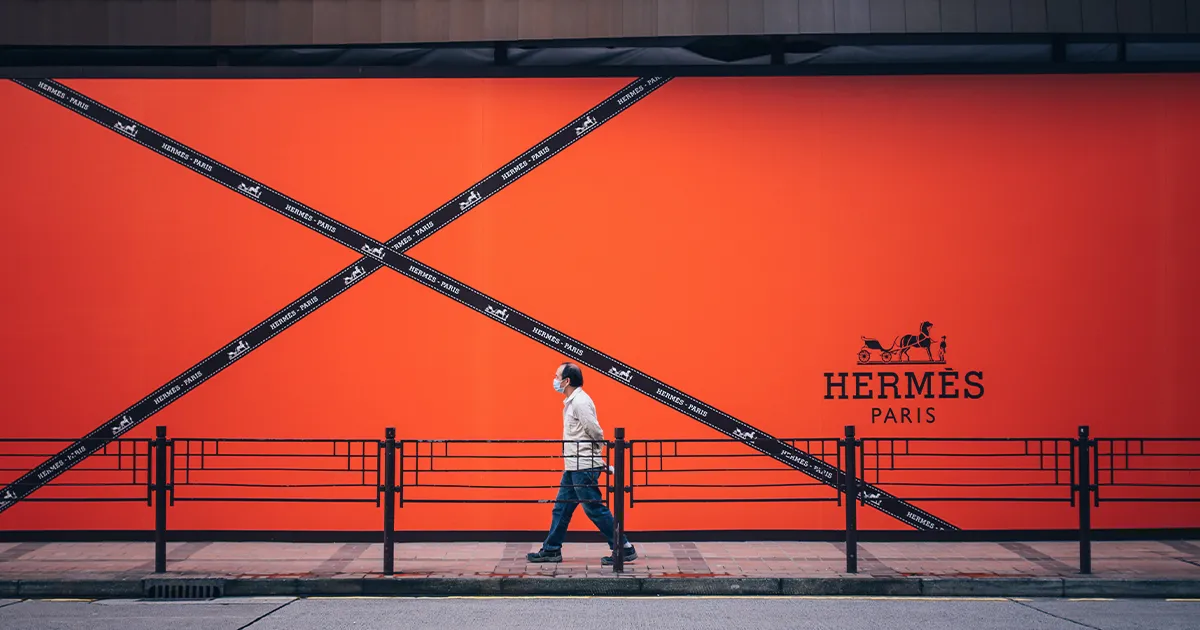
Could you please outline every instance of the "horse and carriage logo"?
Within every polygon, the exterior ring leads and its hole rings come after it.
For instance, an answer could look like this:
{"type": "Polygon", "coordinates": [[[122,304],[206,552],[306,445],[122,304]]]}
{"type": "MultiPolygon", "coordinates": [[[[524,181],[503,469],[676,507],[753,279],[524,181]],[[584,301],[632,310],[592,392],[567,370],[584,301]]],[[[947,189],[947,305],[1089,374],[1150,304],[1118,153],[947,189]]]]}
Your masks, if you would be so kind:
{"type": "Polygon", "coordinates": [[[383,260],[384,254],[384,247],[382,246],[372,248],[369,243],[362,245],[361,249],[364,253],[380,260],[383,260]]]}
{"type": "Polygon", "coordinates": [[[577,137],[582,135],[597,125],[597,120],[589,114],[583,121],[581,126],[576,127],[575,130],[577,137]]]}
{"type": "Polygon", "coordinates": [[[946,337],[941,335],[940,343],[935,344],[930,333],[933,324],[927,320],[920,324],[919,334],[905,334],[895,337],[891,345],[885,348],[879,340],[862,336],[863,344],[857,355],[859,364],[872,364],[889,363],[894,359],[905,362],[931,364],[940,364],[945,363],[946,337]],[[914,349],[923,350],[927,353],[927,360],[919,360],[914,361],[909,353],[914,349]],[[936,344],[937,358],[933,358],[936,344]]]}
{"type": "Polygon", "coordinates": [[[460,210],[464,211],[470,208],[483,199],[482,196],[475,190],[471,190],[467,198],[463,201],[459,203],[460,210]]]}
{"type": "Polygon", "coordinates": [[[119,121],[114,123],[115,129],[123,133],[132,137],[136,137],[138,132],[138,126],[132,123],[124,124],[119,121]]]}

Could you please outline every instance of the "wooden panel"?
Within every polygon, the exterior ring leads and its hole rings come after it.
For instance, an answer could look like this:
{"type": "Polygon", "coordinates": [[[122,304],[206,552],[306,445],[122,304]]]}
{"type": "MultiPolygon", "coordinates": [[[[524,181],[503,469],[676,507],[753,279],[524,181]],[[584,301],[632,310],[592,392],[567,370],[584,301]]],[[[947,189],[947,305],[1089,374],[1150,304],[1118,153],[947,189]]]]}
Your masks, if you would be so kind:
{"type": "Polygon", "coordinates": [[[1152,0],[1152,27],[1155,32],[1164,33],[1182,33],[1187,31],[1187,6],[1185,0],[1152,0]]]}
{"type": "Polygon", "coordinates": [[[490,40],[516,40],[519,36],[519,0],[485,0],[484,7],[484,25],[485,37],[490,40]]]}
{"type": "Polygon", "coordinates": [[[724,35],[729,33],[729,0],[693,0],[694,9],[693,28],[693,33],[700,35],[724,35]]]}
{"type": "Polygon", "coordinates": [[[276,45],[287,43],[283,40],[280,21],[281,0],[246,0],[246,38],[249,42],[276,45]]]}
{"type": "Polygon", "coordinates": [[[1084,32],[1103,33],[1113,33],[1117,32],[1116,0],[1082,0],[1082,24],[1084,32]]]}
{"type": "Polygon", "coordinates": [[[281,1],[279,5],[279,14],[277,20],[279,27],[280,39],[287,44],[295,44],[312,43],[314,39],[313,7],[310,3],[304,2],[281,1]]]}
{"type": "MultiPolygon", "coordinates": [[[[107,39],[109,43],[133,41],[133,16],[138,10],[138,0],[108,0],[107,23],[107,39]]],[[[48,28],[54,26],[46,18],[46,4],[37,2],[29,2],[36,12],[30,15],[31,23],[25,28],[36,33],[40,41],[49,41],[57,43],[61,43],[48,28]]]]}
{"type": "Polygon", "coordinates": [[[1167,33],[1200,32],[1200,0],[0,0],[0,44],[86,45],[300,45],[311,43],[387,43],[570,38],[597,38],[777,33],[1015,32],[1167,33]]]}
{"type": "Polygon", "coordinates": [[[21,29],[20,26],[24,23],[26,10],[24,0],[14,0],[7,2],[0,2],[0,45],[8,45],[17,44],[21,29]]]}
{"type": "Polygon", "coordinates": [[[1117,0],[1117,9],[1118,27],[1122,33],[1148,33],[1153,31],[1151,8],[1149,0],[1117,0]]]}
{"type": "Polygon", "coordinates": [[[869,9],[870,32],[896,33],[905,31],[905,0],[870,0],[869,9]]]}
{"type": "Polygon", "coordinates": [[[416,36],[418,42],[429,42],[448,41],[450,37],[450,0],[417,0],[415,12],[416,16],[416,36]]]}
{"type": "Polygon", "coordinates": [[[768,34],[778,34],[783,31],[790,35],[794,32],[813,32],[805,25],[804,20],[800,15],[806,8],[817,2],[829,2],[829,27],[822,32],[833,31],[833,0],[778,0],[764,0],[762,6],[762,30],[768,34]]]}
{"type": "Polygon", "coordinates": [[[22,25],[26,23],[26,14],[30,12],[27,6],[27,0],[14,0],[7,2],[0,2],[0,45],[10,45],[24,43],[22,39],[22,25]]]}
{"type": "Polygon", "coordinates": [[[245,42],[245,4],[237,0],[213,0],[210,18],[212,43],[219,45],[236,45],[245,42]]]}
{"type": "MultiPolygon", "coordinates": [[[[53,29],[46,34],[53,38],[43,43],[52,44],[102,45],[108,41],[108,3],[85,0],[61,1],[42,5],[42,11],[49,10],[49,15],[44,18],[39,30],[47,28],[53,29]]],[[[6,8],[21,4],[15,1],[0,1],[0,44],[9,40],[3,36],[6,8]]],[[[171,37],[173,30],[173,17],[171,21],[160,26],[159,30],[164,31],[166,37],[171,37]]]]}
{"type": "Polygon", "coordinates": [[[941,30],[941,14],[940,0],[905,0],[905,28],[906,32],[922,33],[937,32],[941,30]]]}
{"type": "Polygon", "coordinates": [[[834,16],[833,0],[800,0],[799,10],[800,32],[837,32],[834,16]]]}
{"type": "Polygon", "coordinates": [[[1047,0],[1047,23],[1049,32],[1058,33],[1082,32],[1082,10],[1080,0],[1047,0]]]}
{"type": "MultiPolygon", "coordinates": [[[[381,24],[382,0],[349,0],[347,7],[347,30],[349,41],[367,43],[378,43],[382,41],[382,28],[381,24]]],[[[476,32],[472,38],[477,38],[481,33],[476,32]]]]}
{"type": "Polygon", "coordinates": [[[868,33],[870,29],[870,5],[869,0],[834,0],[834,24],[836,32],[843,33],[868,33]]]}
{"type": "Polygon", "coordinates": [[[519,38],[524,39],[548,39],[553,37],[553,13],[554,5],[553,0],[520,0],[519,7],[519,38]]]}
{"type": "Polygon", "coordinates": [[[564,2],[560,1],[554,3],[553,12],[553,34],[555,38],[566,39],[572,39],[583,38],[587,36],[587,5],[577,0],[570,2],[564,2]]]}
{"type": "Polygon", "coordinates": [[[1011,0],[1012,8],[1012,23],[1014,32],[1037,33],[1045,33],[1048,27],[1045,0],[1011,0]]]}
{"type": "Polygon", "coordinates": [[[974,32],[978,29],[975,3],[965,0],[959,1],[949,0],[943,0],[941,11],[942,32],[974,32]]]}
{"type": "Polygon", "coordinates": [[[478,41],[488,39],[485,33],[484,14],[485,16],[484,0],[453,0],[450,9],[450,31],[449,36],[452,41],[478,41]]]}
{"type": "Polygon", "coordinates": [[[681,35],[691,34],[694,18],[694,0],[658,0],[657,25],[657,33],[662,36],[681,35]]]}
{"type": "Polygon", "coordinates": [[[729,6],[729,33],[734,34],[761,34],[765,32],[764,9],[764,0],[732,0],[729,6]]]}
{"type": "Polygon", "coordinates": [[[416,0],[385,0],[382,6],[381,29],[382,41],[390,43],[398,43],[414,41],[417,37],[417,21],[416,0]]]}
{"type": "Polygon", "coordinates": [[[627,37],[642,37],[656,35],[658,31],[657,20],[658,9],[656,0],[622,0],[622,34],[627,37]]]}
{"type": "Polygon", "coordinates": [[[977,32],[986,33],[1003,33],[1012,32],[1013,28],[1011,4],[1010,0],[976,0],[976,24],[977,32]]]}
{"type": "Polygon", "coordinates": [[[346,42],[348,33],[348,0],[316,0],[312,3],[314,30],[314,44],[334,44],[346,42]]]}
{"type": "Polygon", "coordinates": [[[592,37],[620,37],[622,32],[622,0],[587,0],[587,36],[592,37]]]}

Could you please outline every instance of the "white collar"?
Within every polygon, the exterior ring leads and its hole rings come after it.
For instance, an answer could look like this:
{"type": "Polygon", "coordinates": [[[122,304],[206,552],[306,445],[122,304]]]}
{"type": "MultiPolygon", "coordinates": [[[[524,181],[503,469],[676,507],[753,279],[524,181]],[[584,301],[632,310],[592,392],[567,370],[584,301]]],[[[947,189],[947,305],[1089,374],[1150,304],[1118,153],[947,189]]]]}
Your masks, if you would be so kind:
{"type": "Polygon", "coordinates": [[[565,398],[563,402],[564,406],[570,403],[573,398],[582,391],[582,387],[577,387],[572,393],[572,394],[565,398]]]}

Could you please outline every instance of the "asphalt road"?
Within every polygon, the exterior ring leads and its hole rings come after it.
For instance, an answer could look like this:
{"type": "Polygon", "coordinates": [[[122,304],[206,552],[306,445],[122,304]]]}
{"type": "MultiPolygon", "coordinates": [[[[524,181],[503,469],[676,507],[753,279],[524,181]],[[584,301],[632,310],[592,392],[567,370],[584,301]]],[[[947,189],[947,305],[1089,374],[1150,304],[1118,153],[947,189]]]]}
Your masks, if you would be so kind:
{"type": "Polygon", "coordinates": [[[921,630],[996,629],[1042,630],[1121,629],[1182,630],[1200,628],[1200,601],[1130,600],[957,599],[752,597],[570,598],[302,598],[282,598],[227,598],[207,601],[159,602],[132,600],[71,601],[67,600],[0,600],[0,628],[15,630],[84,628],[88,630],[199,629],[305,630],[316,629],[359,630],[393,628],[535,628],[539,630],[595,630],[605,628],[689,629],[790,628],[845,630],[917,629],[921,630]]]}

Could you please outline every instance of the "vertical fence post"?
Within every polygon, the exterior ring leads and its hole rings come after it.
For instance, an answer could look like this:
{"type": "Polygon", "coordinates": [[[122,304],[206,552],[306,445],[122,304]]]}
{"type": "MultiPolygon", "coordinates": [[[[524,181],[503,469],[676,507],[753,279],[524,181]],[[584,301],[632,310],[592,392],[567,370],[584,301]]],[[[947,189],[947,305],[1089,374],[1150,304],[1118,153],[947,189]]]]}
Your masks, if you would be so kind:
{"type": "Polygon", "coordinates": [[[622,541],[624,534],[625,478],[625,457],[626,445],[624,428],[616,428],[612,461],[614,490],[613,503],[614,520],[613,541],[613,573],[622,573],[624,552],[622,541]]]}
{"type": "Polygon", "coordinates": [[[1079,436],[1077,444],[1078,466],[1079,476],[1078,480],[1079,516],[1080,570],[1081,574],[1091,574],[1091,484],[1091,460],[1090,449],[1092,445],[1089,426],[1079,426],[1079,436]]]}
{"type": "Polygon", "coordinates": [[[857,510],[858,487],[856,473],[856,451],[857,441],[855,437],[855,427],[848,424],[845,428],[845,438],[843,442],[845,449],[845,460],[843,474],[844,478],[846,537],[846,573],[857,573],[857,510]]]}
{"type": "Polygon", "coordinates": [[[162,573],[166,571],[167,486],[168,474],[167,468],[168,462],[166,426],[156,426],[156,437],[153,444],[155,451],[155,480],[154,485],[155,499],[155,573],[162,573]]]}
{"type": "Polygon", "coordinates": [[[383,571],[385,575],[394,575],[394,536],[395,514],[396,462],[396,451],[395,428],[389,427],[385,429],[384,494],[384,530],[383,571]]]}

